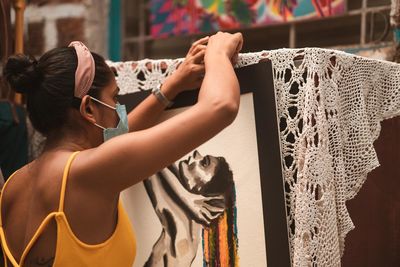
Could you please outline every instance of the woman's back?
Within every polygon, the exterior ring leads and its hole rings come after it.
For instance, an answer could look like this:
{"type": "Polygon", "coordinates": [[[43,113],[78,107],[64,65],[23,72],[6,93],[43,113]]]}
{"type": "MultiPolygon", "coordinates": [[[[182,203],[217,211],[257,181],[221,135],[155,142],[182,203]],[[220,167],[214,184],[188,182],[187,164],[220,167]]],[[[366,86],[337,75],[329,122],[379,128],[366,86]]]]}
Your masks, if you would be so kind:
{"type": "MultiPolygon", "coordinates": [[[[37,160],[19,170],[9,181],[5,186],[2,198],[2,224],[8,248],[16,262],[20,264],[21,257],[25,252],[23,266],[36,266],[51,265],[56,258],[56,245],[62,243],[76,243],[86,249],[95,249],[96,251],[106,243],[114,242],[119,242],[115,236],[117,227],[124,227],[117,223],[126,224],[127,219],[118,208],[118,199],[109,203],[105,200],[94,203],[93,196],[81,188],[75,188],[74,182],[75,178],[73,168],[70,174],[65,177],[66,185],[64,207],[58,205],[63,198],[62,193],[63,170],[68,169],[66,165],[68,159],[73,160],[70,151],[45,154],[37,160]],[[57,237],[57,223],[59,223],[59,233],[61,237],[57,237]],[[60,234],[60,228],[65,230],[60,234]],[[33,238],[36,233],[38,238],[33,238]]],[[[134,255],[134,247],[125,244],[131,240],[125,240],[124,244],[130,255],[134,255]]],[[[123,235],[130,235],[125,228],[123,235]]],[[[61,248],[66,251],[71,248],[61,248]]]]}

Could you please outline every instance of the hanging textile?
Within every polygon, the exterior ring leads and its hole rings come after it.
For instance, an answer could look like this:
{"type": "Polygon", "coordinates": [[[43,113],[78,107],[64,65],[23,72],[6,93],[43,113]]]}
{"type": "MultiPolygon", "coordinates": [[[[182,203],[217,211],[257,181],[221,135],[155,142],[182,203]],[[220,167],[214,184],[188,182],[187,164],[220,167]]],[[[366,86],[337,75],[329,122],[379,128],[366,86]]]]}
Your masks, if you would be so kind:
{"type": "MultiPolygon", "coordinates": [[[[354,197],[360,189],[370,171],[379,166],[379,162],[373,144],[380,134],[380,121],[400,115],[400,65],[389,62],[370,59],[345,53],[340,51],[315,48],[304,49],[283,49],[253,53],[241,54],[236,67],[256,64],[262,60],[270,60],[273,65],[275,90],[279,123],[284,175],[290,247],[293,266],[340,266],[340,259],[343,254],[346,234],[355,227],[346,208],[346,201],[354,197]]],[[[117,62],[108,62],[110,66],[115,67],[118,73],[117,81],[122,95],[142,90],[150,90],[172,73],[183,59],[150,60],[146,59],[141,61],[117,62]]]]}

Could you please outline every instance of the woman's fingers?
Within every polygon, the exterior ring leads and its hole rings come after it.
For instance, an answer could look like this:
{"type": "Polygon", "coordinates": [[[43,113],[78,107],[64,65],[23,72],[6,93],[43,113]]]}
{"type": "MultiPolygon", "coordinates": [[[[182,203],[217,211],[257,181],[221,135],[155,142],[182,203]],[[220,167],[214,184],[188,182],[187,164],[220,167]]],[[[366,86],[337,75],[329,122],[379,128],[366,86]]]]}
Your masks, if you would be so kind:
{"type": "Polygon", "coordinates": [[[207,51],[205,57],[205,61],[207,61],[212,58],[213,58],[213,54],[220,53],[222,52],[227,55],[229,59],[233,62],[232,60],[234,56],[242,50],[243,44],[243,37],[241,33],[232,34],[224,32],[218,32],[211,36],[207,45],[207,51]]]}
{"type": "Polygon", "coordinates": [[[238,43],[236,49],[235,53],[236,52],[237,53],[241,51],[243,44],[243,37],[241,33],[235,33],[234,35],[237,39],[238,43]]]}
{"type": "Polygon", "coordinates": [[[206,48],[206,46],[204,45],[198,45],[192,50],[191,55],[192,56],[194,57],[195,56],[199,53],[201,52],[205,52],[206,48]]]}
{"type": "Polygon", "coordinates": [[[210,223],[213,219],[214,216],[208,211],[206,209],[202,209],[201,212],[204,217],[208,222],[209,225],[210,223]]]}
{"type": "Polygon", "coordinates": [[[193,61],[193,63],[198,64],[202,64],[204,60],[205,52],[206,52],[205,49],[201,51],[194,55],[192,59],[193,61]]]}
{"type": "Polygon", "coordinates": [[[201,214],[198,219],[199,219],[201,223],[207,225],[207,226],[210,225],[210,220],[203,215],[204,214],[201,214]]]}
{"type": "Polygon", "coordinates": [[[207,37],[204,37],[192,43],[192,44],[187,54],[191,54],[193,50],[194,49],[199,45],[203,45],[207,43],[209,38],[209,36],[205,36],[207,37]]]}
{"type": "Polygon", "coordinates": [[[207,43],[209,39],[209,36],[206,36],[198,40],[193,43],[192,42],[192,47],[194,47],[198,45],[203,44],[203,45],[207,43]]]}
{"type": "Polygon", "coordinates": [[[206,197],[206,200],[204,200],[208,202],[213,201],[221,201],[223,202],[225,198],[224,197],[223,195],[218,195],[216,196],[206,197]]]}
{"type": "Polygon", "coordinates": [[[220,213],[224,212],[225,208],[224,210],[224,207],[213,206],[208,204],[204,204],[205,208],[209,211],[215,213],[220,213]]]}
{"type": "Polygon", "coordinates": [[[224,211],[225,209],[225,204],[224,197],[222,196],[216,196],[214,197],[207,197],[204,201],[204,206],[211,211],[220,212],[224,211]]]}
{"type": "Polygon", "coordinates": [[[221,213],[212,214],[208,211],[205,211],[204,209],[203,213],[206,218],[210,221],[210,223],[221,215],[221,213]]]}

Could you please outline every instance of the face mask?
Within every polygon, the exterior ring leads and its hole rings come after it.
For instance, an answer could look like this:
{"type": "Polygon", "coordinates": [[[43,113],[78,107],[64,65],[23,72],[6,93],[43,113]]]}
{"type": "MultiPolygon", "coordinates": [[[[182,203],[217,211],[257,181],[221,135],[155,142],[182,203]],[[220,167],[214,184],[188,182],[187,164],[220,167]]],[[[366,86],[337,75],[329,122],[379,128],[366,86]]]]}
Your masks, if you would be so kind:
{"type": "Polygon", "coordinates": [[[113,107],[95,98],[91,97],[89,97],[93,100],[103,105],[116,111],[120,119],[118,124],[116,128],[106,128],[95,123],[94,124],[98,127],[102,129],[103,129],[103,136],[104,142],[116,136],[118,136],[129,132],[128,122],[126,109],[125,105],[122,105],[118,103],[117,102],[116,107],[113,107]]]}

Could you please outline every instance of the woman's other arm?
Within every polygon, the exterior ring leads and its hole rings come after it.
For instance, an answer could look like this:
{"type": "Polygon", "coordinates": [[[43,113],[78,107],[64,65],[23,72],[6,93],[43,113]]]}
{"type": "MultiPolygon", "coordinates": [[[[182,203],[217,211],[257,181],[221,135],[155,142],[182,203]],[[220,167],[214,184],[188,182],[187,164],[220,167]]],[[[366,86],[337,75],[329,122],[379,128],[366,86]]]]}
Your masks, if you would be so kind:
{"type": "MultiPolygon", "coordinates": [[[[168,100],[173,100],[180,92],[199,88],[202,82],[205,70],[204,63],[204,59],[206,44],[209,38],[208,36],[194,42],[190,48],[183,62],[179,65],[177,69],[171,76],[167,77],[165,81],[162,85],[161,90],[168,100]]],[[[165,109],[165,106],[151,94],[128,114],[128,120],[129,128],[131,132],[147,129],[155,125],[165,109]]]]}

